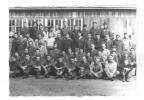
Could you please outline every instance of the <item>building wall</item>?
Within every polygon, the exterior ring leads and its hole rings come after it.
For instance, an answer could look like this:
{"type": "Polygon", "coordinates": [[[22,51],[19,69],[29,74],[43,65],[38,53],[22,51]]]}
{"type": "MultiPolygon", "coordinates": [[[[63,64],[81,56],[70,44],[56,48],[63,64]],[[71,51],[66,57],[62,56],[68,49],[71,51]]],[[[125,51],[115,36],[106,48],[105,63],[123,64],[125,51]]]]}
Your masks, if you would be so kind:
{"type": "Polygon", "coordinates": [[[130,33],[128,34],[136,33],[136,10],[126,9],[104,9],[106,10],[100,9],[97,10],[93,9],[84,9],[78,10],[74,9],[76,10],[10,10],[9,14],[10,20],[10,27],[15,27],[15,31],[17,28],[17,30],[21,28],[24,25],[22,24],[25,20],[26,21],[29,23],[29,27],[31,27],[33,22],[33,21],[37,21],[38,24],[42,24],[45,26],[55,26],[55,24],[59,24],[59,25],[62,29],[63,25],[63,21],[65,18],[68,19],[68,24],[70,29],[73,29],[73,26],[77,24],[82,31],[82,28],[83,24],[87,24],[89,29],[90,27],[91,29],[92,23],[93,21],[97,21],[98,25],[99,26],[103,24],[105,22],[107,22],[112,32],[122,35],[125,32],[130,33]]]}

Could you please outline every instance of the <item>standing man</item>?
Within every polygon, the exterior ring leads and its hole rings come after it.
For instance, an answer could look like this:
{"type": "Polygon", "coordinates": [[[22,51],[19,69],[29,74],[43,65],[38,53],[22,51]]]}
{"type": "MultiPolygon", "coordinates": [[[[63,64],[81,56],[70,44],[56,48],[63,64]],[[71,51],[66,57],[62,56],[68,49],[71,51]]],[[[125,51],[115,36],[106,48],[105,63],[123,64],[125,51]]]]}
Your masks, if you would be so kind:
{"type": "Polygon", "coordinates": [[[88,34],[90,33],[87,28],[87,25],[85,24],[84,23],[83,28],[82,32],[81,32],[83,37],[86,39],[88,38],[88,34]]]}
{"type": "Polygon", "coordinates": [[[129,38],[128,33],[124,33],[124,37],[122,41],[123,41],[123,52],[125,50],[126,51],[130,51],[130,49],[132,46],[131,42],[129,38]]]}
{"type": "Polygon", "coordinates": [[[27,22],[24,22],[23,24],[23,28],[22,28],[20,33],[23,35],[24,38],[28,32],[29,34],[29,30],[27,22]]]}
{"type": "Polygon", "coordinates": [[[64,37],[66,36],[67,33],[68,35],[69,31],[67,21],[68,20],[64,20],[63,24],[63,28],[61,30],[61,36],[64,37]]]}
{"type": "Polygon", "coordinates": [[[92,29],[91,27],[90,32],[94,40],[95,40],[97,34],[100,34],[99,30],[97,26],[97,22],[94,21],[93,24],[92,29]]]}
{"type": "Polygon", "coordinates": [[[101,38],[104,39],[106,38],[106,34],[107,36],[108,34],[111,39],[111,33],[109,28],[108,27],[107,23],[105,21],[103,25],[104,27],[101,31],[101,38]]]}
{"type": "Polygon", "coordinates": [[[36,22],[34,22],[32,28],[30,28],[30,37],[34,40],[38,39],[37,38],[36,34],[38,30],[38,26],[36,22]]]}

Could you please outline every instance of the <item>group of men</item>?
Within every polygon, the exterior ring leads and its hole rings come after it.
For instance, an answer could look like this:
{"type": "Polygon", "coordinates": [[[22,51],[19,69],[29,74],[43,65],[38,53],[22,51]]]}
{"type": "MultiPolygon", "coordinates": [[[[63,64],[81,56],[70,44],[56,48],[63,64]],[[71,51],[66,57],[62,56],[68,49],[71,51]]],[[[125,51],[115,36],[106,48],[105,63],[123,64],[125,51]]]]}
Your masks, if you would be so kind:
{"type": "Polygon", "coordinates": [[[129,81],[131,78],[136,76],[136,57],[135,50],[136,46],[131,41],[129,37],[128,33],[124,33],[124,37],[121,38],[121,36],[117,34],[111,32],[106,22],[100,27],[97,26],[97,22],[93,22],[93,26],[88,31],[87,24],[83,25],[83,29],[81,32],[76,24],[73,30],[69,30],[68,26],[67,21],[64,21],[62,30],[57,24],[54,29],[52,26],[50,29],[41,25],[38,26],[36,22],[34,23],[32,28],[28,28],[26,22],[24,22],[23,27],[20,32],[11,32],[9,39],[10,39],[10,59],[9,63],[10,67],[10,77],[14,77],[21,76],[26,79],[29,75],[33,75],[37,78],[54,76],[55,78],[72,79],[82,79],[80,78],[96,79],[94,78],[101,79],[101,78],[106,79],[113,80],[118,77],[122,77],[122,81],[129,81]]]}

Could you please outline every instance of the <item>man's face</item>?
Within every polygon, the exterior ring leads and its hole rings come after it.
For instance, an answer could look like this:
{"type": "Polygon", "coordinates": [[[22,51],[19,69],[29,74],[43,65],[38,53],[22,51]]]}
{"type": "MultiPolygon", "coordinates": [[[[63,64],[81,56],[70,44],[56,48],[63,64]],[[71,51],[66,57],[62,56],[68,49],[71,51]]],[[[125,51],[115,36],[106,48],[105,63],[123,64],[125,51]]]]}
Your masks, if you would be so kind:
{"type": "Polygon", "coordinates": [[[28,49],[26,47],[25,49],[25,53],[28,53],[28,49]]]}
{"type": "Polygon", "coordinates": [[[111,56],[109,56],[108,58],[108,62],[109,60],[110,62],[113,61],[113,57],[111,56]]]}
{"type": "Polygon", "coordinates": [[[76,26],[73,28],[76,30],[78,30],[78,27],[76,26]]]}
{"type": "Polygon", "coordinates": [[[88,38],[91,38],[91,34],[88,34],[88,38]]]}
{"type": "Polygon", "coordinates": [[[36,50],[36,53],[39,54],[41,52],[38,50],[36,50]]]}
{"type": "Polygon", "coordinates": [[[128,34],[124,34],[124,37],[127,38],[128,38],[128,34]]]}
{"type": "Polygon", "coordinates": [[[116,37],[117,40],[120,40],[120,36],[118,34],[116,37]]]}
{"type": "Polygon", "coordinates": [[[43,26],[40,26],[40,30],[43,30],[43,26]]]}
{"type": "Polygon", "coordinates": [[[57,25],[56,24],[55,29],[59,29],[59,26],[57,25]]]}
{"type": "Polygon", "coordinates": [[[109,40],[110,39],[108,34],[107,36],[106,34],[106,39],[109,40]]]}
{"type": "Polygon", "coordinates": [[[57,34],[57,37],[60,38],[61,38],[61,34],[57,34]]]}
{"type": "Polygon", "coordinates": [[[130,53],[133,54],[135,53],[134,49],[130,49],[130,53]]]}
{"type": "Polygon", "coordinates": [[[51,57],[49,56],[47,56],[47,60],[51,60],[51,57]]]}
{"type": "Polygon", "coordinates": [[[28,45],[33,46],[33,43],[31,42],[28,43],[30,44],[28,45]]]}
{"type": "Polygon", "coordinates": [[[30,37],[30,34],[26,34],[27,37],[30,37]]]}
{"type": "Polygon", "coordinates": [[[59,58],[59,62],[62,62],[62,58],[59,58]]]}
{"type": "Polygon", "coordinates": [[[87,30],[87,27],[84,27],[84,30],[87,30]]]}
{"type": "Polygon", "coordinates": [[[106,47],[106,45],[104,44],[102,44],[102,49],[105,49],[106,47]]]}
{"type": "Polygon", "coordinates": [[[90,56],[90,52],[89,53],[88,51],[87,56],[90,56]]]}
{"type": "Polygon", "coordinates": [[[48,28],[46,26],[45,31],[48,32],[48,28]]]}
{"type": "Polygon", "coordinates": [[[28,55],[26,55],[26,59],[29,60],[30,58],[30,56],[28,55]]]}
{"type": "Polygon", "coordinates": [[[15,51],[15,56],[19,56],[20,55],[16,52],[15,51]]]}
{"type": "Polygon", "coordinates": [[[100,35],[96,35],[96,38],[99,39],[100,39],[100,35]]]}
{"type": "Polygon", "coordinates": [[[14,34],[14,37],[17,38],[19,36],[16,34],[14,34]]]}
{"type": "Polygon", "coordinates": [[[106,24],[105,23],[104,28],[107,28],[109,26],[106,24]]]}
{"type": "Polygon", "coordinates": [[[97,23],[93,23],[93,27],[96,28],[97,27],[97,23]]]}
{"type": "Polygon", "coordinates": [[[36,60],[39,61],[40,61],[40,57],[36,57],[36,60]]]}
{"type": "Polygon", "coordinates": [[[43,38],[42,37],[41,34],[38,35],[39,39],[43,38]]]}

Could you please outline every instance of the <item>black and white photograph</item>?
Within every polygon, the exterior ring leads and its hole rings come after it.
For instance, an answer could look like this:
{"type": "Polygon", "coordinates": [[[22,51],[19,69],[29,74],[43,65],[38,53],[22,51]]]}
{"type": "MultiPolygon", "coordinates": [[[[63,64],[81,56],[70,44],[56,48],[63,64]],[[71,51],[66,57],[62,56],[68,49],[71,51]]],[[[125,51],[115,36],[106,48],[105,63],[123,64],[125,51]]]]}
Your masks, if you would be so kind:
{"type": "Polygon", "coordinates": [[[32,96],[75,96],[79,97],[86,96],[137,96],[138,94],[136,89],[138,72],[138,61],[137,50],[138,32],[137,15],[138,9],[136,4],[104,4],[100,3],[91,5],[91,4],[77,6],[75,5],[58,5],[54,6],[48,3],[47,5],[25,6],[20,5],[16,6],[9,6],[8,10],[9,10],[8,20],[9,22],[7,29],[9,30],[8,36],[9,44],[8,56],[9,84],[9,96],[12,97],[25,96],[23,97],[32,96]]]}

